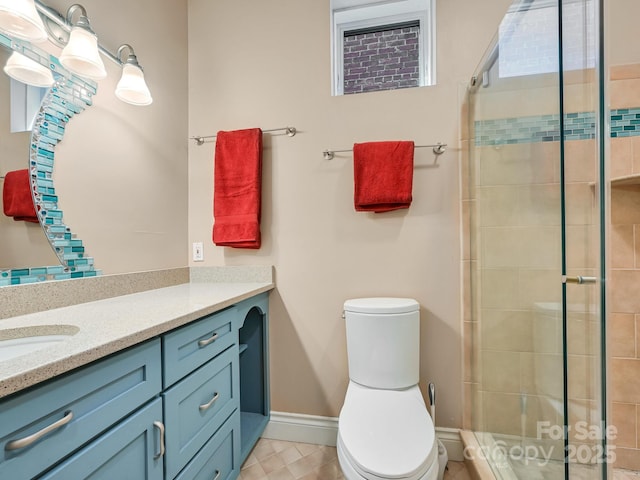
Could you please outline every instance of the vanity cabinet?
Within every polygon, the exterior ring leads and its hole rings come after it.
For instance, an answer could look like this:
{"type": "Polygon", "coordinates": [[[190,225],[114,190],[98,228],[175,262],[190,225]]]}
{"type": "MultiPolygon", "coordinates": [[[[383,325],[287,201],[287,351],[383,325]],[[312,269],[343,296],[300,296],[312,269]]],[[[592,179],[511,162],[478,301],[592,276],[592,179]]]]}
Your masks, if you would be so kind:
{"type": "Polygon", "coordinates": [[[263,293],[166,333],[161,336],[33,388],[0,401],[0,477],[15,480],[38,478],[59,480],[93,478],[204,480],[235,480],[242,464],[269,421],[268,360],[268,293],[263,293]]]}
{"type": "MultiPolygon", "coordinates": [[[[0,442],[2,456],[0,460],[0,478],[18,480],[34,478],[78,449],[157,395],[161,389],[160,341],[156,339],[96,363],[0,402],[0,442]]],[[[160,415],[155,420],[163,420],[160,415]]]]}
{"type": "Polygon", "coordinates": [[[267,425],[270,411],[268,383],[268,294],[264,293],[243,301],[228,309],[211,315],[163,336],[164,368],[165,389],[163,393],[166,428],[166,444],[165,471],[167,479],[202,479],[233,480],[239,475],[241,466],[267,425]]]}

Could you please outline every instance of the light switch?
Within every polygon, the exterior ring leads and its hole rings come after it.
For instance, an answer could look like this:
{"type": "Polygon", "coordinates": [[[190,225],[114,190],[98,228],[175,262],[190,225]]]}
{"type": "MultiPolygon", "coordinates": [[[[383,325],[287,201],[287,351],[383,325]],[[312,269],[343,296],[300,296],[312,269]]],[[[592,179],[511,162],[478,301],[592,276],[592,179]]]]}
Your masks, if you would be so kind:
{"type": "Polygon", "coordinates": [[[193,252],[192,257],[193,255],[193,261],[199,262],[204,260],[203,246],[203,242],[194,242],[192,245],[193,252]]]}

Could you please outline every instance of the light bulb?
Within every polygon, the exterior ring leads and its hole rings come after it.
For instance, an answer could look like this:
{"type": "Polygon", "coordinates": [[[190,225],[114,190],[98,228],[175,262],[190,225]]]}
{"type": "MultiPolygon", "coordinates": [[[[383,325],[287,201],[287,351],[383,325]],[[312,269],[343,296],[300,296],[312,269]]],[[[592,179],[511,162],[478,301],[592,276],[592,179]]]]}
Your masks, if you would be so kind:
{"type": "Polygon", "coordinates": [[[123,66],[123,70],[121,78],[116,87],[115,94],[120,100],[133,105],[144,106],[152,103],[152,98],[145,81],[142,69],[137,65],[126,62],[123,66]]]}
{"type": "Polygon", "coordinates": [[[10,35],[19,39],[25,40],[37,43],[47,40],[48,36],[41,18],[36,9],[34,0],[0,0],[0,29],[10,35]]]}
{"type": "Polygon", "coordinates": [[[3,70],[8,75],[16,80],[26,84],[38,87],[49,87],[54,84],[54,79],[50,69],[31,59],[19,53],[14,51],[8,60],[3,70]]]}
{"type": "Polygon", "coordinates": [[[68,43],[64,48],[59,59],[61,64],[70,71],[82,77],[98,80],[105,78],[107,74],[98,49],[97,37],[90,31],[80,26],[75,25],[71,30],[68,43]]]}

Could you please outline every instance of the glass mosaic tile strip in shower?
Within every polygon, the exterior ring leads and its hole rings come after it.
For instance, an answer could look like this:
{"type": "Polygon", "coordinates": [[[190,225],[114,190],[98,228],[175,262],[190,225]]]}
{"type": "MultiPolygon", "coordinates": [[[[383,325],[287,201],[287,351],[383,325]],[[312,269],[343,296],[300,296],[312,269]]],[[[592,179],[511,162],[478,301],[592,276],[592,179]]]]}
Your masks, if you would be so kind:
{"type": "Polygon", "coordinates": [[[611,121],[611,136],[614,138],[636,136],[640,135],[640,108],[631,108],[629,109],[620,109],[612,112],[611,121]]]}
{"type": "MultiPolygon", "coordinates": [[[[480,146],[487,146],[560,141],[559,115],[553,115],[545,115],[482,120],[475,122],[475,145],[480,146]]],[[[595,138],[595,112],[575,112],[564,115],[565,140],[585,140],[595,138]]],[[[640,136],[640,108],[611,110],[611,137],[640,136]]]]}

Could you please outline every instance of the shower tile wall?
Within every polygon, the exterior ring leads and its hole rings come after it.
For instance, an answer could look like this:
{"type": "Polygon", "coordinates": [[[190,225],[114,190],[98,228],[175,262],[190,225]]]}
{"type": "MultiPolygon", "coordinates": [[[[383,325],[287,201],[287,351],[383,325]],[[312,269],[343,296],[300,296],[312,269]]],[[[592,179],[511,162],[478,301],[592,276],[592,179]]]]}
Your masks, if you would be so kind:
{"type": "MultiPolygon", "coordinates": [[[[467,142],[474,146],[463,170],[464,287],[465,377],[465,429],[536,438],[538,420],[562,426],[562,354],[560,208],[559,127],[557,89],[552,80],[547,87],[523,90],[518,87],[477,95],[474,120],[467,142]],[[520,421],[525,412],[524,432],[520,421]]],[[[576,104],[576,110],[565,117],[565,127],[575,136],[565,144],[568,222],[567,239],[571,246],[568,257],[569,274],[595,275],[592,246],[588,241],[593,229],[593,182],[595,178],[594,113],[585,113],[576,104]]],[[[568,321],[570,331],[569,368],[573,373],[569,387],[571,421],[592,420],[593,401],[598,386],[584,379],[594,375],[597,325],[587,306],[593,304],[594,287],[568,286],[571,306],[568,321]]],[[[568,98],[582,86],[576,82],[568,88],[568,98]]],[[[559,445],[554,456],[562,455],[559,445]]]]}
{"type": "MultiPolygon", "coordinates": [[[[557,115],[548,89],[541,88],[518,103],[513,101],[521,92],[511,90],[484,96],[475,107],[477,124],[464,129],[463,144],[464,150],[462,176],[465,366],[465,429],[520,435],[521,394],[528,394],[526,436],[534,436],[537,419],[562,421],[553,411],[561,392],[561,346],[559,272],[559,144],[556,137],[557,115]],[[509,104],[520,107],[509,113],[509,104]]],[[[632,177],[640,175],[640,64],[611,68],[610,99],[612,135],[610,160],[611,192],[610,265],[609,376],[612,425],[617,427],[615,467],[640,470],[640,288],[640,184],[632,177]]],[[[595,275],[597,253],[593,244],[593,212],[585,210],[593,197],[592,183],[596,177],[593,115],[574,105],[577,111],[565,117],[567,129],[586,127],[571,133],[581,139],[566,142],[567,202],[569,223],[567,233],[569,274],[595,275]]],[[[580,419],[596,423],[597,362],[598,324],[595,312],[584,306],[595,304],[594,289],[569,285],[568,339],[570,380],[570,426],[580,419]]]]}
{"type": "MultiPolygon", "coordinates": [[[[640,176],[640,135],[633,130],[630,136],[612,138],[610,155],[612,184],[611,193],[611,231],[610,314],[608,329],[610,333],[609,344],[610,376],[609,380],[612,424],[618,428],[616,443],[617,467],[640,471],[640,247],[640,177],[637,183],[625,184],[619,177],[640,176]]],[[[611,68],[610,99],[612,109],[637,109],[640,104],[640,64],[611,68]]]]}

